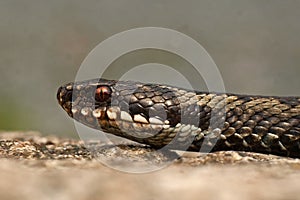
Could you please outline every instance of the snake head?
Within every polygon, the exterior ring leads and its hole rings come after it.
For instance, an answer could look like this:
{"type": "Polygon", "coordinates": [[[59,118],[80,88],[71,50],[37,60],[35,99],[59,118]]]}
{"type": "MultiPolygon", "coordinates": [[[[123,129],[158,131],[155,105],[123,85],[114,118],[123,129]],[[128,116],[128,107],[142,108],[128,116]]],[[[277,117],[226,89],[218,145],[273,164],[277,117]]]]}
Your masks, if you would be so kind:
{"type": "Polygon", "coordinates": [[[84,81],[66,84],[58,89],[57,98],[59,103],[69,116],[82,123],[92,128],[100,130],[140,142],[158,146],[164,145],[170,141],[176,134],[165,134],[176,130],[182,126],[182,115],[188,116],[189,125],[193,119],[197,119],[197,105],[194,103],[198,100],[194,93],[193,93],[169,86],[156,84],[147,84],[131,81],[118,81],[102,79],[94,79],[92,80],[84,81]],[[189,106],[190,107],[182,110],[180,104],[189,106]],[[156,139],[162,142],[153,143],[156,139]],[[183,111],[187,112],[185,115],[183,111]],[[162,137],[169,137],[164,139],[162,137]]]}
{"type": "Polygon", "coordinates": [[[99,126],[98,119],[101,118],[101,113],[104,118],[104,113],[111,104],[112,95],[114,90],[115,81],[108,80],[104,79],[93,79],[93,80],[74,82],[76,83],[68,83],[60,87],[57,92],[57,98],[58,102],[61,106],[67,113],[71,117],[80,122],[93,128],[98,128],[99,126]]]}

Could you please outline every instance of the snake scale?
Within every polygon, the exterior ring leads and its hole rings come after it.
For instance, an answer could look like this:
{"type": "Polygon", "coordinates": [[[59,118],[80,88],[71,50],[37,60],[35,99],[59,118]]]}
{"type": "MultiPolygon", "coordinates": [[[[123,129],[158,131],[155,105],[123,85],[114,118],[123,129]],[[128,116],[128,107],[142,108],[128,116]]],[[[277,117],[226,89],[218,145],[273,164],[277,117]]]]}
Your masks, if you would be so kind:
{"type": "Polygon", "coordinates": [[[161,84],[153,84],[130,81],[120,81],[101,79],[94,79],[65,84],[58,89],[57,96],[58,102],[70,117],[92,128],[102,130],[107,133],[126,138],[158,149],[167,146],[173,149],[181,150],[198,151],[205,148],[211,151],[231,150],[255,152],[300,158],[300,97],[287,97],[257,96],[201,92],[189,90],[161,84]]]}

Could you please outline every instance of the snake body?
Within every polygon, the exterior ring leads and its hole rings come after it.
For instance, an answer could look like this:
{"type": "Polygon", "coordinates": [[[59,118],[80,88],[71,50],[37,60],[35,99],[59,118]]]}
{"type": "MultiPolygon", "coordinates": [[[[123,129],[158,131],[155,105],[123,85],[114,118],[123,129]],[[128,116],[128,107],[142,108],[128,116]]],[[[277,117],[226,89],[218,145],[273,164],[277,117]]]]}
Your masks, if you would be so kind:
{"type": "Polygon", "coordinates": [[[58,89],[57,98],[59,103],[69,116],[86,125],[93,128],[151,146],[158,149],[166,147],[179,150],[200,151],[204,150],[213,151],[230,150],[255,152],[300,158],[300,97],[285,97],[257,96],[201,92],[189,90],[161,84],[149,84],[131,81],[120,81],[101,79],[95,79],[66,84],[58,89]]]}

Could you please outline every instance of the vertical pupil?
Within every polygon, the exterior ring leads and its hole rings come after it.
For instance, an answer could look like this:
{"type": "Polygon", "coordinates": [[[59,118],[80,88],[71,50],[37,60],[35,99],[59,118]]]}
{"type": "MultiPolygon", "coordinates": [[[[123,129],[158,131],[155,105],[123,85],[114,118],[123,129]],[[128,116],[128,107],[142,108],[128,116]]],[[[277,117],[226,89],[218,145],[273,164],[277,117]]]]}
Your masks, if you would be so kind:
{"type": "Polygon", "coordinates": [[[97,88],[96,93],[96,100],[101,101],[106,101],[109,97],[110,93],[110,89],[108,87],[104,86],[97,88]]]}

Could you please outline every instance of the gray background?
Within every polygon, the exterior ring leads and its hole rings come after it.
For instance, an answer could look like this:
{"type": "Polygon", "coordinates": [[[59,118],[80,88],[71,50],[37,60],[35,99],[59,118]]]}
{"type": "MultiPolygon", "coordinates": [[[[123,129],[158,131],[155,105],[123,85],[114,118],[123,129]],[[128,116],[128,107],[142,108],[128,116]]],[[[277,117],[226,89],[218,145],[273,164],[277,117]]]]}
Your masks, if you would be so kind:
{"type": "MultiPolygon", "coordinates": [[[[62,84],[74,80],[77,71],[84,58],[97,44],[114,34],[133,28],[150,26],[170,28],[186,34],[199,42],[207,50],[218,66],[225,83],[226,91],[230,92],[269,95],[300,95],[299,85],[300,41],[300,0],[196,0],[192,1],[172,0],[168,1],[126,0],[89,0],[85,1],[75,0],[46,1],[34,0],[21,1],[13,0],[0,0],[0,72],[1,76],[0,97],[0,130],[36,130],[48,134],[62,135],[72,137],[77,137],[73,123],[57,104],[55,96],[57,88],[62,84]]],[[[164,54],[144,52],[144,57],[137,54],[132,58],[156,58],[164,54]]],[[[125,63],[130,64],[131,56],[115,62],[116,69],[125,63]]],[[[177,59],[172,57],[171,64],[177,59]]]]}

